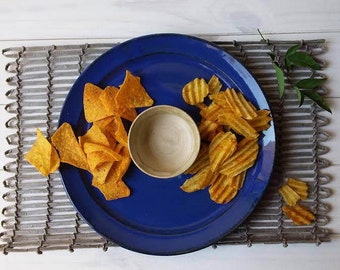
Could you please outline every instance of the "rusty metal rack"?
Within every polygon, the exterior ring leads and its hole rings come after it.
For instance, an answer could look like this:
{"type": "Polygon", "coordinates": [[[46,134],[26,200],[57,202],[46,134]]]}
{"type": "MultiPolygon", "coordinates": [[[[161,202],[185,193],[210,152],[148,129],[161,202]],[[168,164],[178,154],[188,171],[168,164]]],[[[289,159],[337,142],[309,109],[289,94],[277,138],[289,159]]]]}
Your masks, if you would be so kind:
{"type": "MultiPolygon", "coordinates": [[[[64,190],[59,174],[55,172],[48,177],[43,177],[24,160],[24,155],[34,142],[35,129],[39,128],[49,134],[56,128],[60,111],[68,91],[79,74],[95,59],[116,44],[106,43],[53,46],[16,47],[4,49],[2,54],[10,60],[5,69],[9,74],[7,81],[9,89],[5,94],[9,100],[5,110],[14,116],[6,122],[6,127],[14,132],[6,138],[10,149],[5,153],[8,158],[8,163],[4,165],[4,170],[11,173],[11,177],[2,181],[8,191],[1,197],[8,203],[2,211],[2,232],[0,232],[0,248],[3,253],[33,251],[40,253],[50,250],[67,249],[71,251],[81,248],[101,248],[105,250],[116,245],[105,239],[92,230],[75,211],[64,190]]],[[[257,78],[269,100],[277,129],[277,157],[272,178],[263,198],[249,218],[233,232],[218,242],[215,246],[226,244],[242,244],[250,246],[255,243],[281,243],[284,247],[291,243],[313,243],[317,245],[330,240],[327,227],[330,210],[327,204],[327,198],[332,194],[326,185],[331,179],[322,171],[330,165],[322,156],[328,150],[321,144],[330,137],[322,128],[328,124],[328,119],[320,115],[320,111],[310,100],[306,100],[302,107],[298,107],[293,91],[287,91],[284,99],[279,99],[276,76],[268,52],[272,51],[280,58],[290,46],[301,42],[302,49],[316,57],[323,67],[321,73],[312,73],[306,69],[299,69],[295,73],[296,78],[310,76],[324,76],[327,69],[321,58],[325,50],[325,40],[291,41],[265,41],[254,42],[220,41],[216,43],[243,63],[257,78]],[[304,202],[316,215],[316,222],[307,226],[296,226],[282,214],[283,201],[278,192],[279,187],[287,177],[296,177],[308,182],[310,197],[304,202]]],[[[327,90],[320,87],[320,94],[326,94],[327,90]]]]}

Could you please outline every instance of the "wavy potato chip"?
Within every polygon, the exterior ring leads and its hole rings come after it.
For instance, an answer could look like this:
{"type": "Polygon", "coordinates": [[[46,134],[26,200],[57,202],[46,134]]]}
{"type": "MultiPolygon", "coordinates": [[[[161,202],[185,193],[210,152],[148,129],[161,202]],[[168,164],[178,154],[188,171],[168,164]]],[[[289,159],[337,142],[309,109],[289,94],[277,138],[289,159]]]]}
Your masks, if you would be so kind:
{"type": "Polygon", "coordinates": [[[208,144],[204,143],[201,143],[200,149],[196,159],[192,165],[191,164],[190,168],[185,171],[185,174],[194,174],[196,173],[205,167],[208,167],[210,162],[209,159],[209,148],[208,144]]]}
{"type": "Polygon", "coordinates": [[[223,130],[222,127],[215,122],[208,120],[203,119],[199,125],[198,128],[200,134],[201,140],[211,141],[217,134],[223,130]]]}
{"type": "Polygon", "coordinates": [[[250,139],[254,139],[258,137],[259,135],[258,133],[246,120],[239,116],[235,114],[231,113],[223,113],[225,114],[220,114],[218,117],[218,124],[225,125],[227,125],[232,129],[238,134],[250,139]]]}
{"type": "Polygon", "coordinates": [[[187,104],[194,105],[198,104],[203,102],[205,97],[209,94],[209,89],[208,85],[205,81],[204,79],[195,78],[195,79],[189,82],[183,87],[182,92],[182,96],[184,100],[187,104]]]}
{"type": "Polygon", "coordinates": [[[224,162],[221,167],[220,173],[228,176],[233,177],[239,174],[253,166],[256,160],[258,154],[259,148],[257,140],[249,140],[245,138],[239,143],[237,148],[233,155],[224,162]]]}
{"type": "Polygon", "coordinates": [[[210,198],[217,203],[221,204],[230,202],[237,194],[238,193],[238,189],[231,185],[230,184],[230,179],[228,176],[220,174],[217,178],[215,182],[210,186],[209,190],[210,198]]]}
{"type": "Polygon", "coordinates": [[[70,164],[76,167],[87,170],[89,169],[86,156],[79,144],[76,138],[72,128],[70,124],[65,122],[58,128],[52,136],[51,140],[53,144],[58,151],[60,157],[60,161],[66,163],[70,164]]]}
{"type": "Polygon", "coordinates": [[[300,180],[299,180],[292,178],[288,178],[287,183],[287,185],[293,189],[300,197],[303,200],[307,199],[308,195],[308,187],[307,183],[300,180]]]}
{"type": "Polygon", "coordinates": [[[26,160],[36,168],[43,176],[47,176],[51,173],[55,172],[59,168],[60,160],[57,151],[45,137],[39,129],[36,129],[36,140],[30,149],[25,155],[26,160]]]}
{"type": "Polygon", "coordinates": [[[287,205],[283,206],[282,209],[285,215],[292,220],[295,225],[309,225],[316,219],[314,215],[311,211],[304,207],[298,204],[294,205],[296,206],[291,206],[287,205]]]}
{"type": "Polygon", "coordinates": [[[214,137],[209,146],[209,153],[210,167],[212,171],[218,171],[221,167],[225,160],[226,160],[236,151],[237,147],[237,140],[235,134],[234,134],[230,132],[222,132],[224,131],[220,132],[214,137]]]}
{"type": "Polygon", "coordinates": [[[270,111],[268,110],[258,110],[257,113],[258,114],[255,118],[247,120],[248,123],[258,132],[268,129],[270,126],[270,124],[269,124],[272,119],[273,118],[269,116],[270,111]]]}
{"type": "Polygon", "coordinates": [[[209,91],[210,94],[214,94],[220,92],[221,88],[222,88],[222,84],[219,79],[216,75],[213,75],[210,79],[208,83],[209,91]]]}
{"type": "Polygon", "coordinates": [[[289,186],[286,184],[279,189],[279,192],[283,198],[286,203],[291,206],[295,206],[300,199],[301,199],[299,195],[289,186]]]}
{"type": "Polygon", "coordinates": [[[182,186],[180,188],[184,191],[188,193],[194,192],[205,188],[211,184],[213,182],[214,182],[218,175],[218,173],[212,172],[209,166],[206,166],[193,176],[186,180],[182,186]]]}

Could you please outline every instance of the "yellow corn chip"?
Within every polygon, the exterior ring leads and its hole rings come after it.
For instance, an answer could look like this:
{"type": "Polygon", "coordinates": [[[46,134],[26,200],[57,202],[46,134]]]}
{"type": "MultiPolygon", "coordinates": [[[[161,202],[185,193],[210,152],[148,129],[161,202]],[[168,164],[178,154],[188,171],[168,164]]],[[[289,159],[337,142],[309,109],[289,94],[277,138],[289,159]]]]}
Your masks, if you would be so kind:
{"type": "Polygon", "coordinates": [[[105,109],[99,97],[102,94],[103,90],[99,87],[91,83],[86,83],[85,85],[83,98],[84,112],[86,121],[89,123],[102,119],[110,115],[105,109]]]}
{"type": "Polygon", "coordinates": [[[59,157],[55,149],[45,137],[39,129],[36,129],[36,133],[37,137],[36,140],[29,151],[25,155],[26,160],[30,163],[44,176],[46,176],[58,169],[60,161],[59,157]]]}
{"type": "Polygon", "coordinates": [[[148,107],[153,105],[153,101],[154,102],[140,82],[140,79],[139,79],[131,74],[131,72],[127,70],[125,78],[123,84],[121,85],[117,95],[116,96],[116,102],[119,104],[124,104],[125,107],[132,108],[148,107]]]}
{"type": "Polygon", "coordinates": [[[92,125],[92,127],[83,135],[78,137],[78,140],[81,147],[84,151],[84,144],[87,143],[91,143],[103,145],[109,147],[110,145],[110,144],[107,137],[105,135],[97,125],[92,125]]]}
{"type": "Polygon", "coordinates": [[[79,168],[83,169],[88,170],[88,166],[87,161],[85,154],[78,143],[72,128],[70,124],[65,122],[58,128],[51,138],[53,144],[59,152],[60,160],[62,162],[67,163],[79,168]]]}
{"type": "Polygon", "coordinates": [[[102,92],[100,96],[99,97],[106,111],[107,111],[108,115],[112,115],[119,116],[127,120],[132,121],[136,118],[137,114],[136,110],[133,108],[129,108],[127,104],[118,102],[116,98],[117,95],[119,91],[119,89],[115,87],[111,86],[107,86],[102,92]]]}
{"type": "Polygon", "coordinates": [[[92,181],[99,184],[104,184],[110,170],[113,165],[114,162],[103,162],[95,167],[91,172],[93,176],[93,180],[92,181]]]}

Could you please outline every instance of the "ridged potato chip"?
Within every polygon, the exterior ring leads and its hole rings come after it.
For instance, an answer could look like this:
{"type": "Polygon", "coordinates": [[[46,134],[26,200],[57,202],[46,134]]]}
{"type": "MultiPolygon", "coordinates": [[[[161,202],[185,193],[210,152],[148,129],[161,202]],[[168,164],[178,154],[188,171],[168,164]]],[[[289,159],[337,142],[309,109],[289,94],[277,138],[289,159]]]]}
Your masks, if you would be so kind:
{"type": "Polygon", "coordinates": [[[256,131],[246,120],[239,116],[235,114],[231,113],[223,113],[218,116],[218,124],[225,125],[227,125],[232,129],[238,134],[243,136],[247,138],[253,139],[257,138],[259,134],[256,131]]]}
{"type": "Polygon", "coordinates": [[[296,206],[291,206],[287,205],[283,206],[282,209],[285,215],[292,220],[295,225],[309,225],[315,220],[315,216],[314,215],[311,211],[304,207],[298,204],[294,205],[296,206]]]}
{"type": "Polygon", "coordinates": [[[208,83],[209,91],[210,94],[214,94],[219,92],[221,90],[222,86],[222,84],[219,79],[216,75],[213,75],[210,79],[208,83]]]}
{"type": "Polygon", "coordinates": [[[216,173],[212,172],[209,166],[206,166],[193,176],[186,180],[182,186],[181,187],[182,190],[189,193],[197,191],[205,188],[209,186],[213,182],[214,182],[218,175],[218,173],[216,173]]]}
{"type": "Polygon", "coordinates": [[[283,198],[286,203],[291,206],[295,206],[300,199],[301,199],[299,195],[289,186],[286,184],[279,189],[279,192],[283,198]]]}
{"type": "Polygon", "coordinates": [[[218,171],[224,162],[226,160],[236,151],[237,147],[237,140],[235,134],[234,134],[230,132],[222,132],[224,131],[220,132],[214,137],[209,146],[209,153],[210,167],[212,171],[218,171]]]}
{"type": "Polygon", "coordinates": [[[207,141],[211,141],[218,133],[222,131],[222,126],[219,125],[215,122],[208,120],[203,119],[199,125],[198,127],[201,139],[207,141]]]}
{"type": "Polygon", "coordinates": [[[299,180],[292,178],[288,178],[287,183],[287,185],[293,189],[300,197],[303,200],[307,199],[308,195],[308,187],[307,183],[300,180],[299,180]]]}
{"type": "Polygon", "coordinates": [[[213,122],[215,122],[218,120],[218,116],[222,113],[227,112],[225,109],[218,105],[213,102],[210,105],[202,109],[201,108],[200,114],[204,119],[209,120],[213,122]]]}
{"type": "Polygon", "coordinates": [[[184,86],[182,90],[182,96],[184,100],[187,104],[194,105],[198,104],[203,102],[205,97],[209,94],[209,88],[207,83],[206,83],[204,79],[195,78],[193,81],[191,81],[184,86]]]}
{"type": "Polygon", "coordinates": [[[205,167],[208,167],[210,162],[209,161],[209,145],[205,143],[201,143],[200,149],[196,159],[192,165],[185,171],[185,174],[194,174],[196,173],[205,167]]]}
{"type": "Polygon", "coordinates": [[[239,174],[253,166],[256,160],[258,154],[259,148],[257,140],[253,140],[243,139],[239,144],[237,149],[234,154],[223,163],[221,167],[220,173],[228,176],[233,177],[239,174]]]}
{"type": "Polygon", "coordinates": [[[238,189],[230,184],[229,182],[230,178],[228,176],[220,174],[217,178],[215,182],[210,186],[209,190],[210,198],[217,203],[221,204],[230,202],[237,194],[238,193],[238,189]]]}
{"type": "Polygon", "coordinates": [[[235,114],[243,118],[244,119],[252,119],[256,117],[257,115],[257,111],[256,109],[251,102],[247,101],[246,99],[241,92],[236,92],[236,90],[231,88],[228,88],[224,91],[222,91],[216,94],[211,95],[210,98],[218,105],[231,111],[235,114]]]}
{"type": "Polygon", "coordinates": [[[272,119],[273,118],[269,116],[270,111],[268,110],[258,110],[257,113],[258,114],[255,118],[247,120],[248,123],[258,132],[268,129],[270,126],[270,124],[269,124],[272,119]]]}

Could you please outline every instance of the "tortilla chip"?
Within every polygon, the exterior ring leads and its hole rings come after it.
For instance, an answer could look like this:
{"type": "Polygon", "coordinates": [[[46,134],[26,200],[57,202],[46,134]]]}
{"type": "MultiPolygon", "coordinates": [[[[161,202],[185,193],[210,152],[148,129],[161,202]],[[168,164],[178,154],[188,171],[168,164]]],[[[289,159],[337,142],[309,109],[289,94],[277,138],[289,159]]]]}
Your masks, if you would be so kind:
{"type": "Polygon", "coordinates": [[[99,97],[103,92],[103,90],[99,87],[91,83],[86,83],[84,89],[83,102],[85,118],[88,123],[92,123],[93,122],[104,118],[111,115],[105,109],[100,98],[99,97]]]}
{"type": "Polygon", "coordinates": [[[97,125],[92,125],[92,126],[83,136],[79,136],[78,139],[80,145],[83,150],[84,150],[84,144],[87,143],[93,143],[102,145],[107,146],[109,147],[110,145],[108,138],[106,136],[97,125]]]}
{"type": "Polygon", "coordinates": [[[37,137],[36,140],[29,151],[25,155],[26,160],[36,168],[43,176],[47,176],[58,169],[60,162],[60,160],[56,150],[45,137],[39,129],[36,129],[36,133],[37,137]]]}
{"type": "Polygon", "coordinates": [[[60,160],[62,162],[67,163],[79,168],[83,169],[88,170],[88,166],[86,156],[78,143],[72,128],[70,124],[65,122],[58,128],[51,138],[53,144],[59,152],[60,160]]]}
{"type": "Polygon", "coordinates": [[[91,171],[91,172],[93,176],[93,181],[96,183],[100,184],[104,184],[106,180],[108,174],[114,162],[106,162],[99,164],[96,168],[91,171]]]}
{"type": "Polygon", "coordinates": [[[106,200],[114,200],[127,197],[130,196],[131,192],[128,186],[120,179],[117,180],[113,178],[107,178],[104,184],[99,183],[98,179],[94,177],[92,183],[92,185],[98,188],[104,196],[106,200]]]}
{"type": "Polygon", "coordinates": [[[115,117],[114,120],[115,127],[114,136],[117,141],[122,144],[126,147],[128,147],[128,136],[121,118],[119,117],[115,117]]]}
{"type": "Polygon", "coordinates": [[[154,102],[140,82],[138,78],[133,75],[132,75],[130,71],[126,70],[126,75],[123,83],[120,88],[117,95],[116,96],[116,102],[125,106],[129,108],[136,108],[147,107],[152,106],[154,102]]]}

